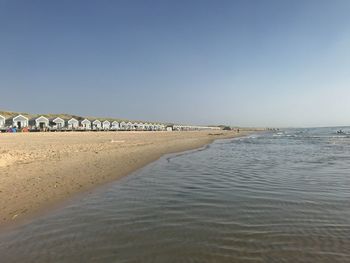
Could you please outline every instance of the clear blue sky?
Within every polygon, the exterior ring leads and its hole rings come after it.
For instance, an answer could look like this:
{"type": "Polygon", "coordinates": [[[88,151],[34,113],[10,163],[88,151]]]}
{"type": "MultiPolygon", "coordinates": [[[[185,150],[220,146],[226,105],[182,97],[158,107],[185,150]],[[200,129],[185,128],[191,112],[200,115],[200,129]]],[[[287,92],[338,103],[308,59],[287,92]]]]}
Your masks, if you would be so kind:
{"type": "Polygon", "coordinates": [[[311,126],[350,125],[350,1],[294,0],[287,1],[219,0],[163,0],[133,1],[73,0],[37,1],[0,0],[0,109],[38,113],[46,112],[59,113],[64,112],[85,115],[101,116],[200,124],[228,124],[246,126],[311,126]]]}

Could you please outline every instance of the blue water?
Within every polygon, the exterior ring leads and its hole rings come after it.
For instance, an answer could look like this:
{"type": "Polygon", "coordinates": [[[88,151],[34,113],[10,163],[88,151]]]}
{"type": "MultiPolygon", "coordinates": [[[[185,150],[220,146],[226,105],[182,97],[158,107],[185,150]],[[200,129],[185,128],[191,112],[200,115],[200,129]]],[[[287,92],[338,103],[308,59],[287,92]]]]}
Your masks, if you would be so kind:
{"type": "Polygon", "coordinates": [[[0,262],[211,262],[350,262],[350,135],[338,135],[335,128],[297,129],[253,135],[245,138],[218,141],[200,150],[165,157],[134,174],[73,201],[66,206],[20,227],[0,234],[0,262]]]}

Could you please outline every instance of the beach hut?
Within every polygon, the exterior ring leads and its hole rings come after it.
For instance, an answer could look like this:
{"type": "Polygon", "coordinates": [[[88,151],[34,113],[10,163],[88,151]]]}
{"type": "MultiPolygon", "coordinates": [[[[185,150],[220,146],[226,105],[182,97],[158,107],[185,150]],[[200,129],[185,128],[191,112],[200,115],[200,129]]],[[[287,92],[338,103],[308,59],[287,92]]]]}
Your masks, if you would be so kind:
{"type": "Polygon", "coordinates": [[[120,126],[119,128],[119,122],[117,121],[113,121],[111,125],[111,130],[119,130],[120,126]]]}
{"type": "Polygon", "coordinates": [[[92,129],[95,130],[100,130],[102,127],[101,121],[97,120],[94,120],[92,123],[92,129]]]}
{"type": "Polygon", "coordinates": [[[107,120],[105,120],[102,124],[102,128],[105,130],[109,130],[110,128],[110,122],[107,120]]]}
{"type": "Polygon", "coordinates": [[[119,125],[119,129],[122,130],[126,130],[127,126],[126,122],[122,121],[119,125]]]}
{"type": "Polygon", "coordinates": [[[28,127],[29,123],[29,119],[21,114],[7,120],[8,121],[7,123],[11,126],[19,129],[23,128],[28,127]]]}
{"type": "Polygon", "coordinates": [[[137,130],[141,130],[140,131],[144,130],[144,124],[140,122],[140,123],[137,124],[137,130]]]}
{"type": "Polygon", "coordinates": [[[136,122],[132,124],[131,129],[132,130],[137,130],[138,128],[138,122],[137,124],[136,122]]]}
{"type": "Polygon", "coordinates": [[[67,121],[67,125],[68,129],[77,129],[79,126],[79,121],[77,119],[73,118],[72,118],[67,121]]]}
{"type": "Polygon", "coordinates": [[[49,119],[43,116],[41,116],[37,118],[33,118],[29,120],[29,125],[33,128],[43,130],[49,128],[49,119]]]}
{"type": "Polygon", "coordinates": [[[5,116],[4,118],[1,114],[0,117],[0,128],[4,128],[5,126],[5,119],[6,121],[5,116]]]}
{"type": "Polygon", "coordinates": [[[50,126],[54,129],[59,130],[65,127],[65,120],[59,117],[55,117],[57,118],[51,118],[49,124],[50,122],[50,126]]]}
{"type": "Polygon", "coordinates": [[[91,128],[91,121],[87,119],[83,119],[85,120],[81,121],[81,127],[85,130],[90,130],[91,128]]]}
{"type": "Polygon", "coordinates": [[[129,121],[126,125],[126,130],[130,131],[132,128],[133,124],[130,122],[129,121]]]}

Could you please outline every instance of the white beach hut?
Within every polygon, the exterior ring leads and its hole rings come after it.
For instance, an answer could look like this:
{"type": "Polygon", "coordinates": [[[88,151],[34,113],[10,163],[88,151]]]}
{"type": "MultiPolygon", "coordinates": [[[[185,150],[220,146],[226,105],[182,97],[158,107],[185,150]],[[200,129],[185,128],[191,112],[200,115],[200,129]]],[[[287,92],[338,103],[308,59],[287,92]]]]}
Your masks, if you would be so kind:
{"type": "Polygon", "coordinates": [[[122,130],[126,130],[127,129],[127,125],[126,122],[122,121],[119,125],[119,129],[122,130]]]}
{"type": "Polygon", "coordinates": [[[144,130],[144,124],[140,122],[140,123],[137,124],[137,130],[141,131],[144,130]]]}
{"type": "Polygon", "coordinates": [[[29,126],[29,119],[21,114],[16,116],[11,119],[9,119],[9,122],[11,122],[10,126],[11,125],[19,129],[24,128],[29,126]]]}
{"type": "Polygon", "coordinates": [[[50,126],[54,129],[59,130],[65,127],[65,123],[64,119],[60,118],[61,117],[57,117],[55,118],[51,118],[50,121],[50,126]]]}
{"type": "Polygon", "coordinates": [[[79,126],[79,121],[77,119],[73,118],[71,118],[71,119],[67,121],[67,125],[68,129],[77,129],[79,126]]]}
{"type": "Polygon", "coordinates": [[[102,124],[102,128],[105,130],[109,130],[110,129],[110,125],[111,125],[109,121],[107,120],[105,120],[102,124]]]}
{"type": "Polygon", "coordinates": [[[133,124],[130,122],[129,121],[126,125],[126,130],[130,131],[132,128],[133,124]]]}
{"type": "Polygon", "coordinates": [[[113,121],[111,125],[111,130],[119,130],[120,126],[119,128],[119,122],[117,121],[113,121]]]}
{"type": "Polygon", "coordinates": [[[5,126],[5,119],[6,121],[5,116],[4,118],[1,114],[0,117],[0,128],[4,128],[5,126]]]}
{"type": "Polygon", "coordinates": [[[92,129],[95,130],[100,130],[102,127],[101,121],[97,120],[94,120],[92,124],[92,129]]]}
{"type": "Polygon", "coordinates": [[[48,128],[49,128],[49,119],[43,116],[39,116],[41,117],[31,119],[30,121],[29,119],[29,123],[32,127],[33,128],[42,130],[48,128]]]}
{"type": "Polygon", "coordinates": [[[137,124],[136,122],[132,124],[131,129],[132,130],[137,130],[138,128],[138,122],[137,124]]]}
{"type": "Polygon", "coordinates": [[[91,130],[91,121],[87,119],[83,119],[85,120],[81,121],[81,127],[85,130],[91,130]]]}

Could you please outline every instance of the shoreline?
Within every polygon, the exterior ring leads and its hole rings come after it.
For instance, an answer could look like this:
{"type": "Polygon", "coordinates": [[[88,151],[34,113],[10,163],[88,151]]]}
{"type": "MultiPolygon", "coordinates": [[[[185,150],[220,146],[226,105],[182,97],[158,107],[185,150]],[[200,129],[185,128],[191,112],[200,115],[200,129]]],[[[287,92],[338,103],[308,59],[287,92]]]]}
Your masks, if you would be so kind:
{"type": "Polygon", "coordinates": [[[1,211],[0,228],[6,228],[23,223],[47,211],[59,206],[74,197],[92,190],[97,187],[115,181],[136,171],[168,154],[173,154],[197,149],[209,144],[218,139],[226,139],[245,136],[254,131],[243,131],[239,133],[228,131],[201,131],[199,132],[125,132],[121,133],[107,132],[99,134],[93,133],[80,134],[62,133],[16,134],[1,135],[2,143],[0,150],[0,205],[1,211]]]}

